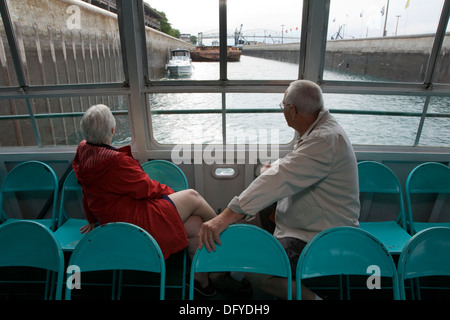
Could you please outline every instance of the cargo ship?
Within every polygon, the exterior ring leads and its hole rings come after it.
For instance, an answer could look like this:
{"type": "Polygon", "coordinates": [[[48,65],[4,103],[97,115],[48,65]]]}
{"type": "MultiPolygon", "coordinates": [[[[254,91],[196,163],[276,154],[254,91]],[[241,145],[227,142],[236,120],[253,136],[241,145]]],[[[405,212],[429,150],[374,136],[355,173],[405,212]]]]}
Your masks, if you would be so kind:
{"type": "MultiPolygon", "coordinates": [[[[220,61],[220,54],[218,46],[198,46],[195,50],[191,50],[191,55],[192,61],[197,62],[207,62],[220,61]]],[[[241,51],[240,49],[233,47],[227,47],[227,62],[235,62],[240,61],[241,51]]]]}

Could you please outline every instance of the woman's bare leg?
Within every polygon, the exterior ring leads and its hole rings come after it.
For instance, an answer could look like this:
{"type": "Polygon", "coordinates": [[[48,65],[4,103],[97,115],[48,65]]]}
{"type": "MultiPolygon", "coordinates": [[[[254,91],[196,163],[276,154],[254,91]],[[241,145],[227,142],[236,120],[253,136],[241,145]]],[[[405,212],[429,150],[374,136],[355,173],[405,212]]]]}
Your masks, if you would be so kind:
{"type": "MultiPolygon", "coordinates": [[[[184,223],[188,239],[188,248],[187,248],[190,259],[192,260],[194,256],[197,249],[198,237],[199,231],[203,221],[199,216],[190,216],[184,223]]],[[[202,287],[206,287],[209,282],[208,277],[208,273],[195,273],[195,280],[199,282],[202,287]]]]}
{"type": "Polygon", "coordinates": [[[203,221],[207,221],[217,216],[212,208],[200,194],[196,190],[190,189],[181,191],[168,195],[175,205],[183,223],[188,219],[191,215],[200,217],[203,221]]]}
{"type": "MultiPolygon", "coordinates": [[[[204,221],[207,221],[217,216],[212,208],[198,192],[192,189],[188,189],[168,195],[175,205],[182,221],[184,224],[188,239],[188,253],[192,261],[198,246],[198,237],[200,229],[204,221]]],[[[208,273],[195,273],[195,279],[202,287],[206,287],[209,283],[208,273]]]]}

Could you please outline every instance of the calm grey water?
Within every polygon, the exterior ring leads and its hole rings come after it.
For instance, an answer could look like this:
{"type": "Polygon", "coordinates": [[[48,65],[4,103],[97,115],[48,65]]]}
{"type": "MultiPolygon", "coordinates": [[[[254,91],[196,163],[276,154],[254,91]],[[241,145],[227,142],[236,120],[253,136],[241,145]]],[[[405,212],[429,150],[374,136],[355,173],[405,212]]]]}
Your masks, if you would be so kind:
{"type": "MultiPolygon", "coordinates": [[[[163,115],[153,115],[153,128],[156,140],[161,143],[222,143],[223,124],[226,127],[226,143],[240,142],[261,143],[273,142],[286,143],[292,140],[294,133],[292,129],[287,127],[282,112],[266,114],[227,114],[223,123],[221,114],[163,115]]],[[[334,115],[347,132],[353,144],[374,145],[394,145],[409,146],[414,144],[420,119],[416,117],[402,117],[359,115],[346,115],[336,114],[334,115]]],[[[424,97],[324,94],[325,106],[330,109],[372,110],[422,112],[424,97]]],[[[297,78],[298,68],[296,64],[286,63],[246,56],[242,56],[240,62],[228,63],[228,79],[263,80],[273,79],[282,80],[293,80],[297,78]]],[[[173,94],[154,94],[149,97],[152,110],[197,109],[222,109],[222,95],[214,93],[175,93],[173,94]]],[[[230,93],[225,95],[226,108],[260,108],[279,109],[279,104],[283,98],[283,94],[239,93],[230,93]]],[[[427,118],[423,130],[419,145],[436,146],[450,146],[450,118],[427,118]]],[[[219,62],[194,62],[193,74],[186,79],[199,80],[216,80],[219,76],[219,62]]],[[[432,98],[428,112],[450,112],[450,98],[432,98]]],[[[365,80],[361,76],[325,71],[324,78],[330,80],[365,80]]]]}

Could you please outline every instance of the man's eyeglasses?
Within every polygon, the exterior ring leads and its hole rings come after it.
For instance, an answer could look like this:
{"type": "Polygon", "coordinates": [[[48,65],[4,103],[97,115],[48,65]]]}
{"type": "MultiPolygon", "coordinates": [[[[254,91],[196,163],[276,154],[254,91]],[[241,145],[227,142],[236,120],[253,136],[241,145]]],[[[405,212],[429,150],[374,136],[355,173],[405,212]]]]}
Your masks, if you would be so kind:
{"type": "Polygon", "coordinates": [[[284,105],[282,101],[279,105],[280,109],[283,110],[284,110],[284,105]]]}

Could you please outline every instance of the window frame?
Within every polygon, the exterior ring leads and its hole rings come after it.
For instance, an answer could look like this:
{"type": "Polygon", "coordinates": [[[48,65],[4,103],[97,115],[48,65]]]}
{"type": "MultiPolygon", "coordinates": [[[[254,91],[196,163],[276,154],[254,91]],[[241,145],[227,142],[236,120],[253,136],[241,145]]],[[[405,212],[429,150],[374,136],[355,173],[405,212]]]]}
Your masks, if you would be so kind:
{"type": "MultiPolygon", "coordinates": [[[[0,100],[24,99],[28,102],[35,98],[121,95],[127,97],[128,113],[130,123],[133,150],[138,160],[145,161],[152,158],[170,158],[171,145],[160,145],[152,137],[151,107],[148,101],[148,95],[154,93],[220,93],[224,102],[226,93],[283,93],[291,80],[227,80],[226,41],[220,41],[220,74],[218,80],[180,81],[149,80],[143,16],[143,0],[117,0],[118,18],[124,73],[124,82],[89,84],[41,85],[34,86],[26,83],[15,36],[6,1],[0,1],[0,9],[14,63],[14,67],[18,81],[18,86],[0,88],[0,100]]],[[[426,97],[422,112],[412,114],[399,111],[392,115],[421,117],[414,145],[409,147],[387,146],[354,146],[357,152],[367,153],[393,150],[397,151],[450,153],[450,148],[418,148],[424,121],[428,117],[450,118],[450,114],[428,114],[428,105],[431,97],[450,97],[450,84],[433,83],[433,75],[444,38],[450,14],[450,0],[445,0],[428,65],[423,83],[371,82],[331,81],[323,80],[323,73],[330,0],[303,0],[299,72],[299,79],[306,79],[316,82],[321,86],[324,93],[422,96],[426,97]]],[[[227,21],[227,0],[219,0],[219,31],[221,39],[226,39],[227,21]]],[[[367,114],[363,111],[329,109],[333,113],[367,114]]],[[[292,148],[292,143],[280,146],[280,151],[286,151],[292,148]]],[[[226,117],[226,106],[222,102],[221,116],[226,117]]],[[[57,114],[40,115],[40,117],[61,117],[57,114]]],[[[38,143],[36,150],[49,149],[38,143]]],[[[35,116],[30,108],[30,118],[33,122],[35,116]]],[[[377,110],[369,113],[380,114],[377,110]]],[[[60,150],[51,146],[52,151],[60,150]]],[[[35,129],[37,142],[39,137],[35,129]]],[[[6,150],[1,147],[0,152],[6,150]]],[[[22,152],[16,148],[15,152],[22,152]]]]}

